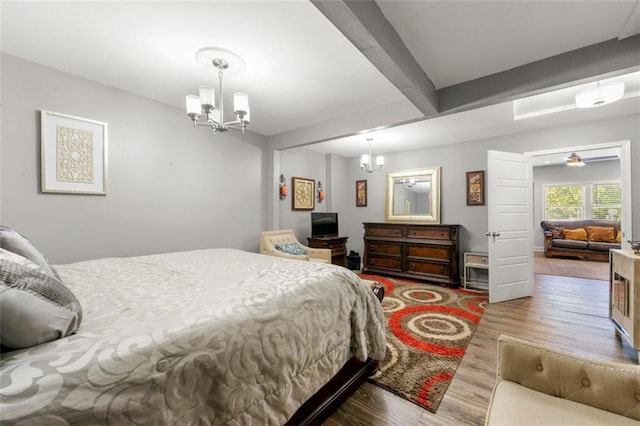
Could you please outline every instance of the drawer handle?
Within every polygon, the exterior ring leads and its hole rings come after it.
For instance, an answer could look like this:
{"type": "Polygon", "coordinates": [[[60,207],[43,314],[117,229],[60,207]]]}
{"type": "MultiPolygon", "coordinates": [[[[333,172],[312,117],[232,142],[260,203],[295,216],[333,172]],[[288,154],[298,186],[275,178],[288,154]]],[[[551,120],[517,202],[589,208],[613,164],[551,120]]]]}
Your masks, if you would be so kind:
{"type": "Polygon", "coordinates": [[[373,244],[372,244],[369,246],[370,250],[375,250],[376,248],[377,247],[373,244]]]}
{"type": "Polygon", "coordinates": [[[414,271],[416,270],[416,266],[415,264],[411,264],[410,268],[413,272],[414,271]]]}
{"type": "Polygon", "coordinates": [[[397,267],[398,265],[397,261],[394,261],[392,265],[393,267],[397,267]]]}
{"type": "Polygon", "coordinates": [[[440,273],[443,274],[444,274],[445,270],[445,269],[444,267],[440,267],[440,273]]]}

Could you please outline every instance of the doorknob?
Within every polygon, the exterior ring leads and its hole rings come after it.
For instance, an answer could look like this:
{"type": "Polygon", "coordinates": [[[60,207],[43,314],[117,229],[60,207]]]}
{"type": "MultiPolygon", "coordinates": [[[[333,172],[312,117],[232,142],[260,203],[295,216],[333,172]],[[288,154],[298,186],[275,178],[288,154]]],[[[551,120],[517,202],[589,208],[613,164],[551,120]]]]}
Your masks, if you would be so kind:
{"type": "Polygon", "coordinates": [[[494,237],[496,237],[500,236],[500,232],[493,232],[491,235],[494,237]]]}
{"type": "Polygon", "coordinates": [[[485,236],[490,237],[491,236],[491,232],[487,232],[486,231],[485,236]]]}

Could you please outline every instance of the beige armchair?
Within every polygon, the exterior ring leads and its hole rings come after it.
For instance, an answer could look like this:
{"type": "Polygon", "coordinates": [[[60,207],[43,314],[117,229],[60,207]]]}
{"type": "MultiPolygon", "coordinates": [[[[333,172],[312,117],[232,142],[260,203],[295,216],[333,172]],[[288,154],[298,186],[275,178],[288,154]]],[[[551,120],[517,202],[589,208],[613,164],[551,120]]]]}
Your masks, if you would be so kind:
{"type": "Polygon", "coordinates": [[[640,367],[636,365],[590,360],[543,345],[503,335],[498,340],[497,381],[490,401],[485,424],[489,426],[502,425],[638,425],[640,418],[640,367]]]}
{"type": "Polygon", "coordinates": [[[270,255],[293,259],[304,260],[326,263],[331,263],[331,249],[311,248],[300,243],[291,229],[283,230],[265,231],[261,232],[260,245],[260,253],[270,255]],[[307,254],[301,254],[299,255],[286,253],[276,248],[276,244],[290,244],[297,243],[307,254]]]}

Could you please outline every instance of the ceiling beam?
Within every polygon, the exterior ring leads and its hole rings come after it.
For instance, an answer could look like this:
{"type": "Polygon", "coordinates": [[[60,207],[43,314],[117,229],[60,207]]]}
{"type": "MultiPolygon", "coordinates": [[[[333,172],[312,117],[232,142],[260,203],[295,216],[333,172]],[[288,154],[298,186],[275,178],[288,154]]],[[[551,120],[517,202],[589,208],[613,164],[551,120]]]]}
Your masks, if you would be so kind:
{"type": "Polygon", "coordinates": [[[438,95],[434,85],[415,59],[392,26],[387,20],[375,1],[349,0],[310,0],[337,29],[341,31],[393,85],[405,95],[425,117],[432,117],[438,114],[438,95]]]}
{"type": "Polygon", "coordinates": [[[640,69],[640,34],[622,40],[614,39],[564,53],[473,80],[454,85],[438,90],[440,113],[447,114],[500,103],[562,88],[615,76],[640,69]]]}

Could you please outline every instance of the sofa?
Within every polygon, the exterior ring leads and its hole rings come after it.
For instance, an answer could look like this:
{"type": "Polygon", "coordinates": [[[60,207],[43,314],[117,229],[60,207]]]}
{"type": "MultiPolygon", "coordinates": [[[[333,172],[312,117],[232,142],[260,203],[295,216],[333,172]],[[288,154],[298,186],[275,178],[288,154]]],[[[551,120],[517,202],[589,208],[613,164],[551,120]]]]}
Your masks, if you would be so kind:
{"type": "Polygon", "coordinates": [[[501,335],[498,340],[497,381],[493,389],[485,421],[485,426],[542,425],[577,425],[584,426],[597,425],[638,426],[640,419],[640,366],[591,360],[539,344],[509,336],[501,335]]]}
{"type": "Polygon", "coordinates": [[[621,241],[620,222],[616,220],[592,219],[586,220],[568,220],[542,221],[541,225],[544,235],[544,252],[547,257],[574,257],[592,260],[609,261],[609,249],[621,249],[621,241]]]}

